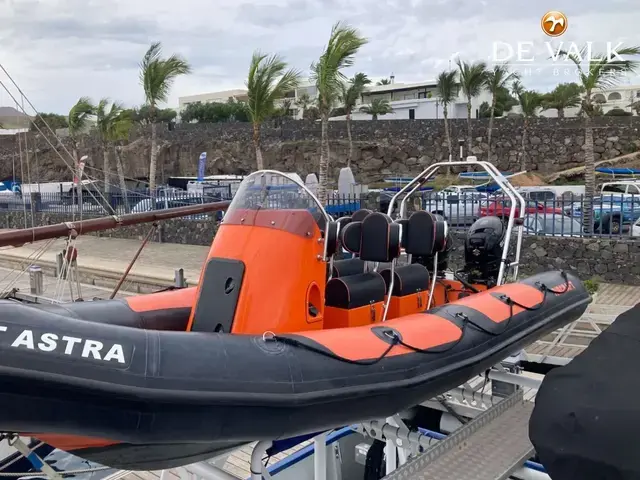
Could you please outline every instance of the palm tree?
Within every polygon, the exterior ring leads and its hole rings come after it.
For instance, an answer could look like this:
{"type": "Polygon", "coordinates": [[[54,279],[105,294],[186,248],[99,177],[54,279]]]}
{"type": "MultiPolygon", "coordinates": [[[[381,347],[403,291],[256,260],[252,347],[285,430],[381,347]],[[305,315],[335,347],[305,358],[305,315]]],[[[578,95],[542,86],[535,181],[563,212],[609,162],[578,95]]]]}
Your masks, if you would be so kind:
{"type": "Polygon", "coordinates": [[[246,84],[248,92],[248,107],[251,120],[253,124],[253,140],[256,157],[257,169],[260,170],[264,169],[264,163],[262,155],[260,137],[260,128],[265,119],[272,115],[276,109],[275,104],[276,100],[283,98],[286,93],[296,88],[300,79],[300,72],[293,69],[286,70],[287,64],[279,55],[275,54],[269,56],[256,50],[252,57],[246,84]]]}
{"type": "Polygon", "coordinates": [[[296,100],[295,104],[301,109],[302,113],[302,119],[305,119],[305,114],[307,110],[313,103],[312,99],[310,98],[309,94],[305,93],[301,94],[296,100]]]}
{"type": "Polygon", "coordinates": [[[72,144],[72,151],[76,165],[79,163],[78,144],[78,135],[86,129],[90,117],[95,115],[96,108],[92,103],[89,97],[81,97],[70,110],[68,116],[68,124],[69,134],[72,144]]]}
{"type": "Polygon", "coordinates": [[[151,146],[149,176],[149,185],[151,196],[155,197],[157,159],[157,105],[168,100],[170,88],[177,77],[191,72],[191,68],[187,61],[175,54],[167,58],[162,58],[162,48],[160,42],[155,42],[148,49],[140,65],[140,82],[144,90],[146,103],[149,108],[149,120],[151,124],[151,146]]]}
{"type": "Polygon", "coordinates": [[[472,98],[477,97],[482,91],[486,83],[486,62],[476,62],[471,64],[457,59],[457,64],[459,72],[459,80],[461,89],[467,100],[467,118],[468,122],[467,143],[467,155],[471,155],[472,143],[472,126],[471,122],[472,98]]]}
{"type": "Polygon", "coordinates": [[[384,85],[390,85],[391,83],[390,79],[386,78],[384,78],[375,83],[379,86],[384,85]]]}
{"type": "Polygon", "coordinates": [[[492,95],[492,101],[490,109],[490,115],[489,126],[487,134],[488,140],[488,159],[491,160],[492,146],[492,131],[493,127],[497,101],[501,88],[519,78],[518,72],[510,72],[508,64],[506,63],[501,65],[495,65],[494,68],[486,73],[486,87],[492,95]]]}
{"type": "Polygon", "coordinates": [[[119,181],[120,190],[123,197],[125,209],[126,213],[130,211],[130,207],[127,193],[127,189],[121,156],[122,144],[127,138],[133,122],[130,111],[126,110],[121,110],[119,114],[113,118],[107,131],[107,138],[112,143],[115,158],[119,181]]]}
{"type": "Polygon", "coordinates": [[[103,152],[105,184],[104,191],[108,195],[110,191],[111,181],[111,171],[110,158],[112,147],[112,133],[114,128],[114,124],[122,114],[124,107],[120,104],[116,102],[110,103],[110,99],[104,98],[99,101],[95,109],[96,115],[96,126],[99,136],[103,152]]]}
{"type": "Polygon", "coordinates": [[[448,115],[448,105],[453,102],[457,98],[460,87],[457,80],[457,72],[453,70],[451,71],[443,71],[438,76],[436,89],[437,95],[443,107],[443,113],[446,139],[448,145],[449,161],[452,161],[452,144],[449,126],[448,115]]]}
{"type": "Polygon", "coordinates": [[[524,123],[522,137],[522,141],[520,159],[520,170],[522,171],[526,170],[527,162],[526,142],[529,124],[529,119],[536,116],[542,104],[543,97],[537,92],[529,90],[524,90],[523,86],[516,80],[513,84],[513,92],[518,100],[524,119],[524,123]]]}
{"type": "Polygon", "coordinates": [[[627,106],[627,107],[632,109],[636,114],[636,115],[640,115],[640,101],[635,101],[627,106]]]}
{"type": "Polygon", "coordinates": [[[328,125],[330,113],[340,94],[341,86],[346,79],[341,70],[353,65],[355,53],[368,42],[357,30],[341,22],[337,22],[332,28],[329,41],[318,61],[311,64],[311,77],[315,83],[318,94],[318,108],[321,115],[321,154],[319,168],[319,180],[318,197],[324,206],[327,201],[327,180],[329,156],[328,125]]]}
{"type": "Polygon", "coordinates": [[[394,112],[388,100],[380,99],[373,99],[370,105],[362,106],[360,109],[361,112],[368,114],[372,116],[372,120],[378,120],[378,115],[384,115],[394,112]]]}
{"type": "Polygon", "coordinates": [[[573,83],[565,83],[557,85],[554,90],[543,96],[543,110],[553,109],[557,110],[558,118],[565,118],[564,110],[567,108],[577,107],[581,105],[582,99],[581,95],[584,93],[584,88],[576,83],[572,82],[573,83]]]}
{"type": "Polygon", "coordinates": [[[365,88],[372,81],[363,73],[357,73],[353,78],[349,80],[348,84],[342,84],[341,86],[340,101],[343,103],[346,115],[346,122],[349,145],[349,152],[347,160],[347,166],[350,167],[353,156],[353,147],[351,127],[351,116],[352,112],[355,107],[357,102],[365,88]]]}
{"type": "Polygon", "coordinates": [[[592,55],[587,68],[583,68],[582,61],[587,51],[586,45],[579,55],[565,51],[557,52],[564,57],[573,62],[577,67],[580,84],[584,89],[585,94],[582,100],[582,110],[584,114],[585,136],[585,204],[583,208],[583,223],[588,233],[592,233],[594,227],[593,208],[592,201],[595,194],[595,158],[594,151],[592,117],[597,115],[597,107],[592,96],[595,90],[603,90],[614,86],[626,73],[634,73],[639,65],[637,61],[624,59],[623,57],[640,55],[640,46],[623,48],[617,50],[619,57],[612,55],[592,55]]]}

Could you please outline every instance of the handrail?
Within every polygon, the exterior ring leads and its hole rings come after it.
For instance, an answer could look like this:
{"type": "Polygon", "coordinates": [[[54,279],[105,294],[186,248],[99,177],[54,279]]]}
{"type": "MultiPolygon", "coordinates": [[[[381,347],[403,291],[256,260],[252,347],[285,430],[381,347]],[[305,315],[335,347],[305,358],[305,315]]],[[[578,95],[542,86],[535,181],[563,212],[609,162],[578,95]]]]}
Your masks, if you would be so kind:
{"type": "Polygon", "coordinates": [[[0,246],[19,246],[24,244],[53,238],[66,237],[70,235],[81,235],[121,227],[149,223],[187,216],[226,210],[231,202],[227,201],[208,203],[171,208],[146,212],[96,218],[23,229],[4,232],[0,232],[0,246]]]}
{"type": "MultiPolygon", "coordinates": [[[[520,203],[519,218],[523,220],[525,212],[525,202],[523,197],[494,165],[485,161],[478,161],[473,157],[467,157],[468,160],[439,162],[429,166],[394,195],[389,204],[387,215],[392,216],[395,203],[400,195],[408,192],[401,201],[400,206],[399,219],[404,217],[407,199],[434,175],[441,167],[462,166],[480,166],[491,176],[494,182],[504,190],[514,206],[520,203]]],[[[510,208],[506,232],[506,240],[503,249],[497,282],[497,286],[503,284],[506,277],[505,272],[513,227],[515,223],[515,208],[510,208]]],[[[515,257],[513,264],[514,268],[513,276],[515,280],[518,273],[523,232],[523,224],[519,221],[515,257]]]]}

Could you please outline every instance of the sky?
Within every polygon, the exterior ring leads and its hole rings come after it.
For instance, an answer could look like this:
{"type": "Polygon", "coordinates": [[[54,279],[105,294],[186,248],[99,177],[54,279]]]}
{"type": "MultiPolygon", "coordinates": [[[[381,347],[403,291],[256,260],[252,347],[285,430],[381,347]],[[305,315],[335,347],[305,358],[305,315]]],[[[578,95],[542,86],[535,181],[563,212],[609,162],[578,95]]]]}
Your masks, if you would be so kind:
{"type": "MultiPolygon", "coordinates": [[[[308,74],[310,64],[320,55],[335,22],[342,20],[357,28],[369,41],[357,55],[354,67],[344,73],[349,76],[361,70],[376,80],[395,74],[396,83],[418,82],[432,79],[458,57],[464,60],[503,61],[512,49],[511,63],[522,73],[525,87],[547,91],[559,82],[575,80],[574,71],[549,59],[549,48],[544,42],[552,41],[551,50],[592,41],[594,53],[607,52],[607,44],[640,45],[638,0],[563,0],[534,2],[521,0],[256,0],[249,2],[238,0],[0,0],[0,40],[2,47],[1,63],[38,111],[66,114],[79,97],[108,98],[133,106],[143,103],[144,99],[139,80],[139,61],[153,41],[162,41],[164,53],[179,53],[191,63],[194,73],[176,80],[167,106],[177,107],[178,97],[243,87],[253,50],[282,54],[290,65],[308,74]],[[569,18],[569,29],[559,40],[546,37],[540,27],[541,16],[548,10],[560,10],[569,18]],[[519,41],[524,51],[518,60],[517,51],[519,41]],[[493,54],[495,44],[500,57],[493,54]]],[[[15,105],[9,94],[0,90],[0,105],[15,105]]],[[[629,76],[622,83],[640,84],[640,77],[629,76]]],[[[0,69],[0,80],[9,87],[7,76],[0,69]]],[[[17,89],[12,86],[8,89],[21,102],[17,89]]]]}

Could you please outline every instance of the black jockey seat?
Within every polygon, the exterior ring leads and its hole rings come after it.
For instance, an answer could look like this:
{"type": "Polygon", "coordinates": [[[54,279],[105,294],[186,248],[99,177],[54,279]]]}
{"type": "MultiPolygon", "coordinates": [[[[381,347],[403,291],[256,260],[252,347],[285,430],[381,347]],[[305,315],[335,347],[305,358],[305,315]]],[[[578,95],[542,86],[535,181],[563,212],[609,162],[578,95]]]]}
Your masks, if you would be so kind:
{"type": "MultiPolygon", "coordinates": [[[[324,321],[325,328],[338,328],[365,325],[382,320],[385,296],[387,288],[384,279],[378,272],[373,271],[332,278],[326,285],[325,317],[324,321]]],[[[361,221],[351,221],[340,233],[341,242],[345,249],[359,256],[359,260],[366,262],[391,262],[400,255],[400,227],[384,214],[376,212],[368,215],[361,221]]]]}
{"type": "MultiPolygon", "coordinates": [[[[381,272],[391,296],[387,318],[396,318],[422,311],[427,308],[427,302],[431,276],[428,269],[419,263],[412,264],[396,267],[393,271],[393,286],[391,287],[392,269],[386,269],[381,272]]],[[[440,220],[434,215],[425,211],[417,211],[412,214],[408,220],[397,221],[402,227],[402,246],[407,254],[414,258],[433,258],[438,248],[443,248],[443,236],[446,232],[446,225],[442,225],[444,219],[440,220]]]]}
{"type": "Polygon", "coordinates": [[[433,249],[430,254],[417,253],[412,255],[411,263],[416,263],[426,266],[432,278],[437,276],[438,272],[443,271],[447,266],[447,262],[448,254],[452,246],[452,238],[448,228],[447,222],[443,216],[436,214],[430,214],[434,220],[434,238],[433,249]],[[438,264],[434,271],[436,258],[436,254],[438,264]]]}

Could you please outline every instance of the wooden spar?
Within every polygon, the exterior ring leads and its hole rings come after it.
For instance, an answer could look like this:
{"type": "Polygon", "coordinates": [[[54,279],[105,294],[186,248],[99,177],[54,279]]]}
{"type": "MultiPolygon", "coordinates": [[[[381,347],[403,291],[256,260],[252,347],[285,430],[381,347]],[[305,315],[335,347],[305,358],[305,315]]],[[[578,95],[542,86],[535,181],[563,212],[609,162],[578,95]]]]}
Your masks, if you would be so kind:
{"type": "Polygon", "coordinates": [[[231,201],[208,203],[158,210],[147,212],[104,217],[30,228],[4,232],[0,232],[0,247],[7,246],[17,246],[37,241],[74,235],[80,235],[127,226],[166,220],[186,216],[226,210],[231,201]]]}

